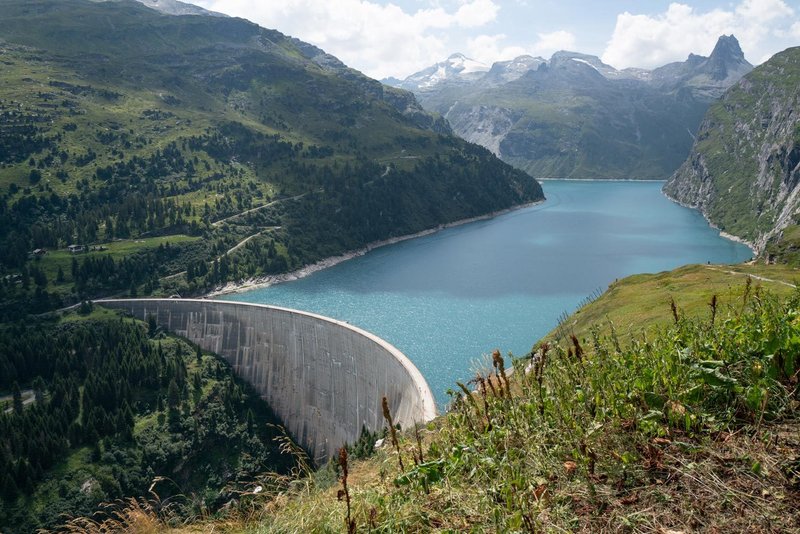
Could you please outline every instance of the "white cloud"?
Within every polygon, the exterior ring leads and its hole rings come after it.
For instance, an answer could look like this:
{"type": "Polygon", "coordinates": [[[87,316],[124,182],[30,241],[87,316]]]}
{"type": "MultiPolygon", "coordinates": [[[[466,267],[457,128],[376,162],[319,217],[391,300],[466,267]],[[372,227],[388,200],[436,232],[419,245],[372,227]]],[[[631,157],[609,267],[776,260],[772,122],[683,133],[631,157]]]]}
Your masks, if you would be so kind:
{"type": "Polygon", "coordinates": [[[794,11],[781,0],[743,0],[741,4],[735,8],[736,14],[741,17],[759,23],[766,23],[782,17],[792,16],[794,11]]]}
{"type": "Polygon", "coordinates": [[[496,17],[500,7],[491,0],[474,0],[474,1],[461,5],[457,11],[454,18],[459,26],[466,28],[480,27],[494,20],[496,17]]]}
{"type": "Polygon", "coordinates": [[[743,0],[734,8],[701,12],[686,4],[672,2],[665,12],[655,15],[637,15],[626,12],[618,15],[615,29],[602,57],[603,61],[618,68],[633,67],[651,68],[673,61],[684,60],[690,53],[709,54],[719,36],[725,34],[735,34],[748,57],[760,59],[775,52],[770,46],[774,46],[774,38],[787,30],[794,20],[795,11],[782,0],[743,0]]]}
{"type": "Polygon", "coordinates": [[[375,0],[268,0],[197,0],[206,8],[251,20],[262,26],[275,29],[313,44],[336,56],[347,64],[377,78],[410,74],[439,60],[453,52],[448,47],[448,34],[444,31],[481,27],[495,20],[500,6],[492,0],[469,0],[449,11],[441,7],[436,7],[408,12],[391,3],[382,4],[375,0]]]}
{"type": "Polygon", "coordinates": [[[567,50],[574,51],[576,44],[576,40],[575,35],[567,31],[559,30],[554,32],[538,34],[538,41],[532,46],[532,55],[539,55],[547,58],[555,52],[561,50],[567,50]]]}
{"type": "Polygon", "coordinates": [[[467,41],[466,54],[470,57],[487,65],[491,65],[494,61],[500,61],[514,58],[529,52],[523,47],[517,46],[503,46],[502,42],[508,37],[504,34],[498,34],[496,35],[479,35],[467,41]]]}
{"type": "Polygon", "coordinates": [[[486,35],[480,35],[467,41],[467,55],[488,65],[494,62],[512,59],[522,55],[541,56],[548,59],[557,50],[574,50],[576,39],[572,33],[562,30],[552,32],[537,34],[538,40],[530,46],[506,45],[502,44],[507,38],[506,34],[486,35]]]}

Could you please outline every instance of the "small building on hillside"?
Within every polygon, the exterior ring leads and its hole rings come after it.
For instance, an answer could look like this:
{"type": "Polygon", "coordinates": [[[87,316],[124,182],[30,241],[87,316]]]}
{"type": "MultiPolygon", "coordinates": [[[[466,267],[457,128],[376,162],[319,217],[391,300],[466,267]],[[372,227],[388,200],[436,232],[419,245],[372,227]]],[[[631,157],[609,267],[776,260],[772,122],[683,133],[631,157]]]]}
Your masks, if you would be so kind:
{"type": "Polygon", "coordinates": [[[30,254],[31,257],[39,257],[43,256],[47,254],[47,250],[42,248],[38,248],[33,250],[30,254]]]}
{"type": "Polygon", "coordinates": [[[72,244],[67,247],[69,252],[75,254],[73,253],[78,253],[83,252],[86,250],[86,246],[82,245],[72,244]]]}

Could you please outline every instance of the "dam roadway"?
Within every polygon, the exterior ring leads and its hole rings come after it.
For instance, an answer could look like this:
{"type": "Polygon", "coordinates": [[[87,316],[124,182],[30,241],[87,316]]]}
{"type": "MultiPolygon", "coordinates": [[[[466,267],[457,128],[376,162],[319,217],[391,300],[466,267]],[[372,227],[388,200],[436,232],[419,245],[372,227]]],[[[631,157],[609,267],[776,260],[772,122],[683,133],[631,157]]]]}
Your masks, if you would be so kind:
{"type": "Polygon", "coordinates": [[[95,301],[98,305],[124,311],[141,321],[153,316],[159,326],[223,357],[240,377],[250,383],[268,403],[290,433],[319,464],[335,456],[340,446],[357,441],[363,427],[374,432],[385,426],[381,406],[382,397],[386,396],[395,422],[404,428],[433,419],[436,414],[434,398],[424,378],[410,360],[397,349],[377,336],[346,323],[319,315],[272,306],[198,299],[110,299],[95,301]]]}

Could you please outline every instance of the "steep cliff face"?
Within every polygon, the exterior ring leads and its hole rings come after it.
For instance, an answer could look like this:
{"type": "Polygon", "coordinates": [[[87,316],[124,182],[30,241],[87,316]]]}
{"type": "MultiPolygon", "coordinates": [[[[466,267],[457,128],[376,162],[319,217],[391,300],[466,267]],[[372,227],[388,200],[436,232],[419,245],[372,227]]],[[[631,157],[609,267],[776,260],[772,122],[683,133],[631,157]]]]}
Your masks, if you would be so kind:
{"type": "Polygon", "coordinates": [[[800,46],[778,54],[746,76],[710,108],[702,123],[690,156],[665,185],[664,192],[679,202],[700,209],[712,223],[729,233],[750,241],[759,250],[763,249],[767,241],[793,222],[800,208],[800,87],[800,46]]]}

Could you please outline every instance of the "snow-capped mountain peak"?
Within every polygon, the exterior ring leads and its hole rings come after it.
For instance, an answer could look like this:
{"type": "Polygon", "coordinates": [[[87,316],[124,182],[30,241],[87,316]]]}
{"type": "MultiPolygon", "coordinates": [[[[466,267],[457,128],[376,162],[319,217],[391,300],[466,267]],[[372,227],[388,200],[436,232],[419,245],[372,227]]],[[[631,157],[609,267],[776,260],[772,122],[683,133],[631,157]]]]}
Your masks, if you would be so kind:
{"type": "Polygon", "coordinates": [[[412,91],[429,89],[441,83],[459,83],[472,81],[484,75],[489,69],[487,65],[456,52],[443,61],[438,63],[409,76],[398,85],[391,84],[412,91]]]}
{"type": "Polygon", "coordinates": [[[460,53],[456,53],[447,58],[446,63],[449,63],[453,70],[458,70],[458,74],[468,74],[476,72],[485,72],[489,70],[488,66],[480,62],[467,57],[460,53]]]}

